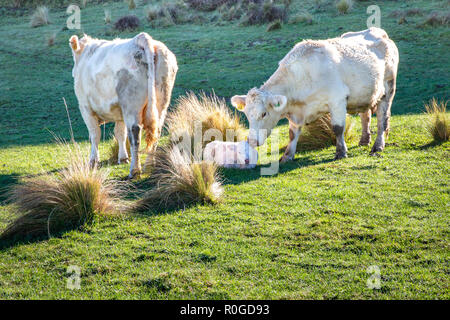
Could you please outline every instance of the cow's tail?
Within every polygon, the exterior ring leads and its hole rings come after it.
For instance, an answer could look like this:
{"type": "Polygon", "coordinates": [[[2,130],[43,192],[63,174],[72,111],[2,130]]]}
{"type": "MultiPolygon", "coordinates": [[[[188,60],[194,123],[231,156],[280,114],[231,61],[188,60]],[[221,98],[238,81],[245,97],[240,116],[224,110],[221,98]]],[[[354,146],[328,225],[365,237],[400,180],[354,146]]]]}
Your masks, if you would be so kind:
{"type": "Polygon", "coordinates": [[[136,36],[136,44],[143,49],[148,66],[148,101],[142,110],[141,116],[143,127],[145,132],[146,150],[147,151],[154,145],[158,138],[159,133],[158,122],[159,116],[156,101],[156,91],[155,87],[156,81],[155,52],[154,47],[152,44],[152,38],[148,34],[143,32],[136,36]]]}

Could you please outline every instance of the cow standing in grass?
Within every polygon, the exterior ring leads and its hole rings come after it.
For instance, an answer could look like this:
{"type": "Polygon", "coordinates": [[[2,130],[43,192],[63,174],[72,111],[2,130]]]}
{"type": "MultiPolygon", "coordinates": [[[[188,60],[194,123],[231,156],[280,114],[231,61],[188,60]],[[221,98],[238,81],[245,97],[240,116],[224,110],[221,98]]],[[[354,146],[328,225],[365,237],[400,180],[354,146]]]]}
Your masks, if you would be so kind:
{"type": "Polygon", "coordinates": [[[101,137],[100,124],[104,122],[115,121],[114,133],[119,145],[119,163],[128,163],[128,157],[126,146],[126,139],[128,134],[131,147],[131,155],[130,178],[139,173],[141,169],[139,157],[141,131],[143,127],[148,150],[152,148],[159,138],[169,103],[178,67],[175,55],[162,43],[153,39],[147,33],[141,33],[131,39],[116,39],[112,41],[93,39],[85,35],[80,41],[77,36],[71,36],[70,43],[74,60],[73,72],[75,93],[78,99],[80,111],[89,131],[89,135],[91,143],[90,164],[95,167],[99,160],[98,145],[101,137]]]}
{"type": "Polygon", "coordinates": [[[337,139],[335,160],[347,156],[347,148],[344,139],[346,113],[360,113],[362,124],[362,136],[359,145],[368,145],[371,139],[370,132],[370,123],[372,112],[377,112],[378,132],[371,154],[383,150],[389,127],[390,110],[396,87],[396,80],[399,57],[397,48],[383,29],[371,28],[365,31],[344,33],[341,37],[327,40],[307,40],[299,43],[280,61],[278,69],[260,89],[251,89],[246,96],[232,96],[231,103],[246,114],[250,127],[249,142],[253,145],[261,145],[281,118],[289,119],[289,133],[290,141],[280,162],[292,160],[295,154],[298,139],[303,125],[313,122],[325,113],[330,112],[332,127],[337,139]]]}

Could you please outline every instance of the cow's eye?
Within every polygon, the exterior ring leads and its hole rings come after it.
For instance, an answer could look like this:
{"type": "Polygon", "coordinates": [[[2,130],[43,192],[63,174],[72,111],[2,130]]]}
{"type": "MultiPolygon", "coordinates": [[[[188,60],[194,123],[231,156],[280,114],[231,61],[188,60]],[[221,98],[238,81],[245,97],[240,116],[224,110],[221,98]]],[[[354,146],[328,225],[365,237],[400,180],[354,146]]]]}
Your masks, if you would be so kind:
{"type": "Polygon", "coordinates": [[[268,114],[265,112],[263,112],[261,116],[261,118],[263,118],[268,114]]]}

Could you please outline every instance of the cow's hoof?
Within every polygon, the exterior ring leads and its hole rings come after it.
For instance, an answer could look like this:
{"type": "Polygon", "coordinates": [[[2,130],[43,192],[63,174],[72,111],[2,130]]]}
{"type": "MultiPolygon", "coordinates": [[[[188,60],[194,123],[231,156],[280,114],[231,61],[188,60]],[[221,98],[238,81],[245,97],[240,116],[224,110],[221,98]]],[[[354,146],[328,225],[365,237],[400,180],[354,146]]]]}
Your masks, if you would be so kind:
{"type": "Polygon", "coordinates": [[[279,162],[281,163],[285,163],[293,160],[293,157],[291,156],[284,155],[280,158],[279,162]]]}
{"type": "Polygon", "coordinates": [[[361,137],[360,141],[359,142],[359,146],[366,146],[370,144],[371,140],[370,135],[367,139],[367,137],[361,137]]]}
{"type": "Polygon", "coordinates": [[[370,154],[371,155],[373,155],[384,150],[384,147],[379,145],[377,145],[375,144],[372,148],[370,154]]]}
{"type": "Polygon", "coordinates": [[[122,158],[124,159],[120,159],[118,162],[118,164],[128,164],[129,163],[129,159],[127,158],[122,158]]]}
{"type": "Polygon", "coordinates": [[[347,158],[347,153],[339,152],[337,154],[336,152],[336,156],[335,154],[334,160],[339,160],[345,158],[347,158]]]}
{"type": "Polygon", "coordinates": [[[140,172],[141,174],[140,170],[136,170],[132,172],[127,176],[128,181],[129,180],[135,179],[140,177],[140,172]]]}
{"type": "Polygon", "coordinates": [[[98,164],[98,161],[96,160],[90,160],[89,163],[89,167],[92,169],[96,168],[98,164]]]}

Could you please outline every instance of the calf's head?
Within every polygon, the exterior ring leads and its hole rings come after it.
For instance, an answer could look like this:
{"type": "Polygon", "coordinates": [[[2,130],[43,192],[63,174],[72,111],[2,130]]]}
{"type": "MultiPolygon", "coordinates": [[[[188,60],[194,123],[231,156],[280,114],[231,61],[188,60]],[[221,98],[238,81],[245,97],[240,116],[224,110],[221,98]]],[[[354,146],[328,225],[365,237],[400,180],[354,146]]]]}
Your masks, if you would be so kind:
{"type": "Polygon", "coordinates": [[[285,108],[287,103],[287,99],[286,96],[274,94],[254,88],[249,91],[247,95],[237,95],[232,97],[231,104],[239,110],[244,112],[248,120],[250,129],[248,140],[251,146],[258,146],[263,144],[273,129],[281,118],[282,113],[285,108]]]}

